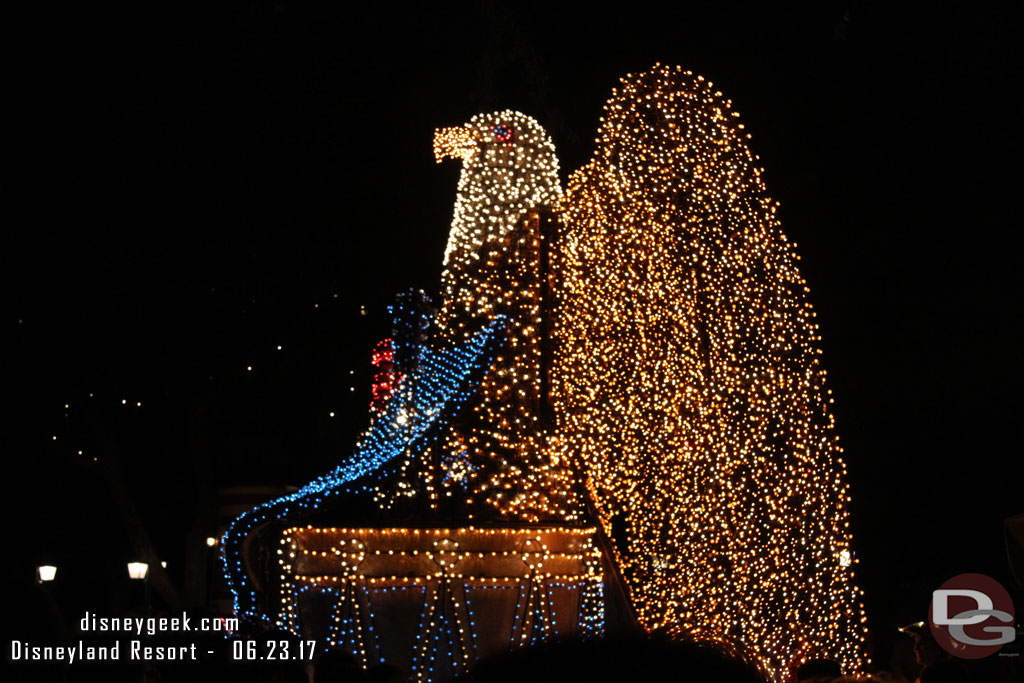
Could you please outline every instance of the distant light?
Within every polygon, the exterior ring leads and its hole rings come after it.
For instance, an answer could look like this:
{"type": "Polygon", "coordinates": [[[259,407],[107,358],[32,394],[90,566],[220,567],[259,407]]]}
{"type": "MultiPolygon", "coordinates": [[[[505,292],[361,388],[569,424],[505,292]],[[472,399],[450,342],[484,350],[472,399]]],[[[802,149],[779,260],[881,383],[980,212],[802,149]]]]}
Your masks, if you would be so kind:
{"type": "Polygon", "coordinates": [[[329,418],[330,416],[331,418],[335,417],[335,414],[332,410],[329,414],[329,418]]]}
{"type": "Polygon", "coordinates": [[[852,556],[850,550],[844,550],[839,552],[839,563],[841,567],[850,567],[852,564],[852,556]]]}
{"type": "Polygon", "coordinates": [[[281,345],[277,345],[276,349],[279,351],[283,350],[281,345]]]}
{"type": "Polygon", "coordinates": [[[83,455],[83,451],[82,450],[78,450],[78,455],[83,455]]]}
{"type": "Polygon", "coordinates": [[[57,440],[57,436],[55,435],[53,435],[52,440],[56,441],[57,440]]]}
{"type": "Polygon", "coordinates": [[[247,366],[247,371],[252,371],[252,366],[247,366]]]}
{"type": "MultiPolygon", "coordinates": [[[[350,387],[350,391],[354,392],[355,391],[354,387],[350,387]]],[[[56,438],[55,436],[54,438],[56,438]]]]}
{"type": "Polygon", "coordinates": [[[126,405],[127,402],[126,399],[122,399],[122,402],[121,400],[122,405],[126,405]]]}
{"type": "Polygon", "coordinates": [[[134,580],[143,580],[147,578],[149,566],[148,563],[142,562],[130,562],[127,566],[130,578],[134,580]]]}
{"type": "Polygon", "coordinates": [[[57,567],[50,565],[42,565],[37,567],[37,573],[39,583],[54,581],[57,569],[57,567]]]}
{"type": "Polygon", "coordinates": [[[137,402],[137,407],[141,407],[142,406],[141,402],[137,402]]]}
{"type": "Polygon", "coordinates": [[[401,410],[396,418],[396,422],[401,425],[407,424],[408,419],[405,410],[401,410]]]}
{"type": "Polygon", "coordinates": [[[167,562],[165,561],[161,561],[161,567],[165,569],[167,568],[167,562]]]}
{"type": "Polygon", "coordinates": [[[216,546],[218,542],[217,538],[213,537],[207,537],[206,540],[206,544],[208,547],[212,547],[216,546]]]}

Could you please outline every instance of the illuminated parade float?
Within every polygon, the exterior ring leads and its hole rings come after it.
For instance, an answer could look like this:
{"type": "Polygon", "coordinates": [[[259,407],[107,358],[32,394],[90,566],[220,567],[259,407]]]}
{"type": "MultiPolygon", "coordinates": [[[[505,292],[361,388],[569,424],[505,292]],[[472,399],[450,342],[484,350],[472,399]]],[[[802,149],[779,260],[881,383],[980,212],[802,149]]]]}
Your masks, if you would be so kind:
{"type": "Polygon", "coordinates": [[[851,672],[863,668],[864,615],[853,571],[846,478],[819,352],[820,338],[794,246],[783,233],[746,134],[728,100],[703,78],[677,68],[658,67],[623,79],[605,107],[593,157],[560,188],[554,144],[536,120],[511,110],[487,114],[434,134],[435,155],[463,163],[437,303],[413,290],[395,298],[392,335],[375,347],[372,418],[351,456],[329,474],[238,517],[223,537],[224,566],[238,616],[338,646],[368,666],[382,661],[398,665],[421,681],[450,679],[489,655],[554,638],[601,636],[610,626],[629,626],[718,645],[778,680],[802,660],[830,656],[851,672]]]}

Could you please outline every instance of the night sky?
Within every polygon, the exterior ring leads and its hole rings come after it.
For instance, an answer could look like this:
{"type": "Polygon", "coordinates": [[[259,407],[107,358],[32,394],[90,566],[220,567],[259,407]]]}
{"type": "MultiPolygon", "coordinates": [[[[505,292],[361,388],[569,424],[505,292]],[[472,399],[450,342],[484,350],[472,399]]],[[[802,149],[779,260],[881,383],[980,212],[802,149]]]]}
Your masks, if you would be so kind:
{"type": "Polygon", "coordinates": [[[28,583],[39,560],[59,564],[67,602],[98,607],[124,587],[123,562],[131,553],[95,457],[116,449],[155,543],[173,567],[179,563],[202,475],[217,488],[245,484],[301,484],[337,464],[367,421],[371,347],[390,332],[386,307],[395,293],[414,286],[437,291],[459,165],[433,163],[431,131],[494,108],[515,108],[536,117],[555,139],[565,176],[588,159],[603,103],[620,76],[663,62],[704,74],[732,100],[752,136],[787,235],[796,242],[822,329],[824,353],[851,479],[854,544],[871,623],[885,641],[895,625],[925,618],[930,591],[957,572],[980,571],[1008,584],[1001,519],[1024,510],[1020,448],[1021,320],[1018,242],[1020,194],[1019,16],[969,3],[898,10],[885,3],[818,3],[794,10],[721,4],[651,8],[625,2],[617,15],[590,5],[552,11],[550,3],[484,2],[459,7],[288,9],[285,3],[253,3],[233,10],[178,7],[140,17],[93,9],[9,18],[5,31],[6,197],[3,334],[8,346],[4,375],[3,480],[8,511],[7,591],[28,583]]]}

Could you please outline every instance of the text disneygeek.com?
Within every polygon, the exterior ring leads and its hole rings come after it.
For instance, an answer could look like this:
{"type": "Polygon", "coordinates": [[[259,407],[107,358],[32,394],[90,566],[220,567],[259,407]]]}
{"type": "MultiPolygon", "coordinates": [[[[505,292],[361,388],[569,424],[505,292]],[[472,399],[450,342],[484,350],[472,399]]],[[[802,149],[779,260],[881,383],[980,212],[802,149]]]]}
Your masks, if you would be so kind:
{"type": "MultiPolygon", "coordinates": [[[[33,643],[18,639],[11,641],[7,652],[8,660],[14,662],[51,662],[69,664],[80,662],[160,661],[197,661],[202,654],[214,655],[214,650],[199,647],[196,643],[156,644],[147,642],[142,638],[170,634],[217,634],[227,637],[238,629],[238,620],[234,618],[203,617],[197,618],[183,613],[179,616],[135,617],[102,617],[87,611],[78,624],[81,635],[91,638],[96,634],[126,635],[139,637],[134,639],[116,640],[101,644],[80,640],[59,645],[33,643]]],[[[245,649],[236,645],[233,650],[245,649]]],[[[246,659],[244,655],[235,659],[246,659]]]]}

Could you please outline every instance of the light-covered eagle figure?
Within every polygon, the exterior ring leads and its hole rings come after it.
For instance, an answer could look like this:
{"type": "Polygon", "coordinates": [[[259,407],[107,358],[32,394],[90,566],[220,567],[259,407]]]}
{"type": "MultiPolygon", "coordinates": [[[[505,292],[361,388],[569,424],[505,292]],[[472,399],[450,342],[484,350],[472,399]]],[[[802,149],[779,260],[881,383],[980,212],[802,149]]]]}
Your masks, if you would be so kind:
{"type": "MultiPolygon", "coordinates": [[[[599,523],[609,565],[624,585],[637,623],[646,630],[717,643],[757,665],[773,682],[788,680],[794,668],[810,658],[836,658],[849,674],[864,670],[865,618],[854,576],[846,478],[819,346],[819,333],[794,245],[785,238],[746,133],[729,101],[703,77],[658,64],[648,72],[624,77],[605,106],[593,156],[560,191],[557,156],[550,137],[534,119],[512,110],[479,115],[463,126],[439,130],[433,141],[436,158],[461,158],[462,168],[442,275],[443,291],[438,311],[413,296],[415,315],[397,314],[394,354],[401,380],[342,466],[285,497],[240,516],[223,537],[225,571],[239,613],[265,617],[253,539],[269,525],[291,523],[353,497],[375,502],[382,517],[419,515],[415,523],[496,530],[548,522],[599,523]]],[[[547,551],[526,551],[543,581],[547,551]]],[[[284,611],[296,609],[285,595],[284,611]]]]}
{"type": "Polygon", "coordinates": [[[421,471],[421,483],[442,508],[446,501],[474,520],[493,518],[534,522],[542,520],[577,520],[580,505],[569,464],[560,455],[556,434],[544,420],[554,350],[546,343],[545,325],[550,323],[552,284],[548,279],[548,245],[543,234],[548,219],[540,215],[555,206],[560,196],[557,156],[551,138],[535,119],[518,112],[507,110],[474,116],[466,125],[438,130],[434,137],[434,154],[438,162],[454,157],[463,161],[442,275],[442,300],[436,319],[439,334],[456,342],[498,313],[509,319],[505,343],[476,395],[434,449],[436,466],[421,471]]]}
{"type": "Polygon", "coordinates": [[[465,498],[492,506],[505,518],[533,519],[584,514],[585,499],[605,531],[640,624],[646,629],[717,642],[752,661],[774,680],[784,680],[800,662],[817,657],[837,658],[850,673],[863,670],[865,617],[854,579],[846,479],[820,355],[818,329],[793,245],[783,233],[747,135],[729,101],[705,79],[677,68],[659,67],[623,79],[605,107],[593,158],[570,176],[566,193],[560,196],[555,151],[548,137],[532,117],[508,111],[476,116],[466,126],[437,131],[434,153],[464,161],[444,264],[445,299],[438,326],[453,335],[476,319],[500,312],[513,322],[512,346],[533,351],[492,367],[475,404],[444,445],[449,463],[461,463],[465,498]],[[525,266],[519,245],[532,239],[551,257],[525,266]],[[549,206],[558,222],[546,235],[529,221],[549,206]],[[549,423],[537,417],[546,404],[554,415],[549,423]],[[547,297],[544,306],[515,306],[547,297]],[[495,273],[507,275],[499,288],[495,273]]]}

